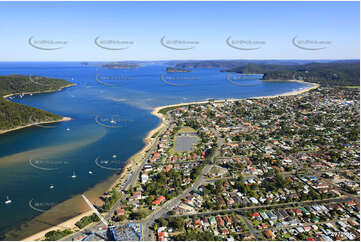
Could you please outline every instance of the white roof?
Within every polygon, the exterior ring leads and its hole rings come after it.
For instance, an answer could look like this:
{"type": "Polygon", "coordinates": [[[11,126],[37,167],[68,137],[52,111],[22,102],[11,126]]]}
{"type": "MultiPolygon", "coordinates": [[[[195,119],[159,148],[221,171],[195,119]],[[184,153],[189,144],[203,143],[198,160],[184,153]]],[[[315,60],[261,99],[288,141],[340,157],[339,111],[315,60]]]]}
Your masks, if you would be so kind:
{"type": "Polygon", "coordinates": [[[252,197],[250,199],[252,203],[257,204],[258,204],[258,200],[256,198],[252,197]]]}

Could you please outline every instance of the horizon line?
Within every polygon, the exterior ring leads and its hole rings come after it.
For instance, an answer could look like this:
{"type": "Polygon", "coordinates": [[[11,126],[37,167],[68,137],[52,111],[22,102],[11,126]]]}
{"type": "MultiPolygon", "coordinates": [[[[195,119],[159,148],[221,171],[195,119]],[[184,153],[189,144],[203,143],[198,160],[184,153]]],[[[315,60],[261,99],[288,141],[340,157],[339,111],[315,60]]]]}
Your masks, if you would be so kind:
{"type": "Polygon", "coordinates": [[[311,60],[318,61],[360,61],[360,58],[356,58],[332,59],[300,59],[274,58],[276,59],[270,58],[267,58],[263,59],[175,59],[153,60],[108,60],[110,61],[104,60],[95,61],[89,60],[67,60],[55,61],[51,60],[47,61],[46,60],[42,61],[31,60],[31,61],[27,60],[23,60],[7,61],[0,60],[0,63],[5,62],[153,62],[174,61],[260,61],[264,60],[285,61],[313,61],[311,60]]]}

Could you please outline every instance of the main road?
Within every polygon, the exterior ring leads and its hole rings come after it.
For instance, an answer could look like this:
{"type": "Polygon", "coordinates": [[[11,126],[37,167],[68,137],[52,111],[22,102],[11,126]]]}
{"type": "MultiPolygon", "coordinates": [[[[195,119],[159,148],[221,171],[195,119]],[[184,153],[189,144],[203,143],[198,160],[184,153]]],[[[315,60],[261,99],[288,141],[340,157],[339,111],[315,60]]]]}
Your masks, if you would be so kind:
{"type": "MultiPolygon", "coordinates": [[[[182,192],[181,194],[165,203],[158,209],[146,218],[146,219],[143,223],[143,240],[149,241],[150,240],[157,240],[154,238],[154,234],[151,230],[155,221],[156,220],[162,217],[167,217],[167,213],[173,209],[177,205],[192,191],[197,191],[200,185],[206,182],[206,176],[209,172],[213,165],[207,164],[201,171],[200,175],[196,179],[192,186],[182,192]]],[[[214,158],[218,156],[220,147],[223,145],[224,141],[216,131],[214,131],[217,137],[217,148],[210,160],[214,164],[214,158]]]]}

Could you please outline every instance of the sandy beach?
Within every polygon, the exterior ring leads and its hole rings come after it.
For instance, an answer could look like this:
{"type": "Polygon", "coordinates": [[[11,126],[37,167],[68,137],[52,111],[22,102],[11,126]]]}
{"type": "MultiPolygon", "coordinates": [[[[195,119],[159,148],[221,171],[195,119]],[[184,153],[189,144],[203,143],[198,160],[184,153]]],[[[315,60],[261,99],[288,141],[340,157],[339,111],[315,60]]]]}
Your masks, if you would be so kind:
{"type": "Polygon", "coordinates": [[[151,111],[152,115],[156,116],[161,119],[161,123],[154,129],[148,132],[146,136],[143,140],[145,144],[145,146],[138,152],[132,156],[128,159],[127,163],[118,179],[117,179],[109,189],[110,190],[111,190],[113,186],[117,184],[128,175],[131,171],[135,170],[141,165],[142,161],[146,154],[148,149],[150,149],[156,137],[152,136],[161,130],[166,126],[167,121],[166,118],[158,111],[163,108],[162,107],[158,107],[151,111]]]}
{"type": "Polygon", "coordinates": [[[93,212],[94,211],[89,211],[81,214],[58,225],[42,231],[26,238],[22,240],[25,241],[30,241],[41,240],[45,239],[45,234],[53,230],[57,230],[72,229],[74,228],[76,222],[78,222],[82,217],[86,216],[90,216],[93,212]]]}
{"type": "Polygon", "coordinates": [[[287,96],[299,95],[310,91],[316,89],[321,85],[317,83],[314,83],[306,82],[299,80],[290,80],[287,82],[296,82],[304,84],[312,84],[312,86],[310,87],[304,88],[300,90],[292,91],[277,95],[269,96],[254,97],[256,98],[254,99],[267,98],[271,98],[287,96]]]}
{"type": "MultiPolygon", "coordinates": [[[[141,150],[128,159],[128,161],[121,174],[108,189],[107,191],[109,191],[121,181],[127,175],[133,170],[137,169],[145,155],[147,150],[151,147],[155,139],[151,137],[161,130],[166,126],[166,118],[161,114],[157,112],[163,108],[159,107],[153,110],[152,114],[160,118],[161,122],[156,128],[148,132],[144,139],[145,145],[141,150]],[[127,170],[130,168],[130,171],[127,170]]],[[[39,232],[23,239],[22,241],[31,241],[44,239],[47,232],[54,230],[74,229],[76,228],[75,223],[79,221],[82,217],[91,215],[94,212],[89,209],[89,210],[71,219],[67,220],[56,226],[53,226],[45,230],[39,232]]]]}
{"type": "MultiPolygon", "coordinates": [[[[141,150],[128,159],[127,163],[123,170],[121,174],[108,189],[107,191],[109,191],[115,186],[121,182],[121,180],[125,178],[132,170],[136,170],[142,162],[142,160],[145,156],[147,151],[152,145],[156,137],[151,138],[155,134],[161,130],[166,126],[167,121],[165,117],[158,111],[164,107],[156,107],[151,113],[161,119],[161,123],[154,129],[148,132],[144,139],[145,145],[141,150]]],[[[72,229],[78,228],[74,224],[79,221],[82,217],[91,215],[93,212],[89,209],[89,210],[71,219],[67,220],[60,224],[39,232],[23,239],[22,241],[29,241],[40,240],[44,238],[46,233],[53,230],[63,230],[67,228],[72,229]]],[[[180,105],[175,105],[178,106],[180,105]]]]}
{"type": "Polygon", "coordinates": [[[61,122],[68,121],[72,120],[72,118],[68,117],[62,117],[62,119],[52,121],[48,121],[38,122],[22,126],[18,126],[18,127],[6,130],[0,130],[0,134],[2,134],[17,130],[33,126],[45,124],[48,124],[61,122]]]}
{"type": "MultiPolygon", "coordinates": [[[[314,84],[310,87],[305,88],[298,90],[292,91],[280,94],[269,96],[264,96],[252,97],[246,99],[253,99],[272,98],[299,95],[310,91],[319,87],[320,85],[316,83],[302,82],[304,81],[294,80],[290,80],[287,82],[297,82],[305,84],[314,84]]],[[[209,102],[209,100],[205,100],[207,101],[192,102],[176,104],[172,105],[168,105],[157,107],[153,110],[152,114],[158,117],[164,118],[163,117],[159,112],[161,109],[173,107],[184,106],[196,104],[205,104],[209,102]]],[[[244,98],[239,98],[241,99],[221,99],[213,101],[215,103],[222,103],[226,101],[237,101],[244,100],[244,98]]]]}
{"type": "MultiPolygon", "coordinates": [[[[205,104],[209,102],[209,100],[206,101],[192,102],[161,106],[154,108],[151,114],[161,119],[161,123],[154,129],[148,132],[144,139],[145,145],[141,150],[128,159],[128,161],[121,174],[116,180],[109,188],[108,191],[112,189],[116,185],[120,183],[130,172],[137,169],[140,164],[141,166],[142,160],[145,156],[147,151],[152,145],[156,137],[151,138],[155,134],[161,130],[166,127],[167,121],[166,117],[162,114],[159,111],[165,108],[176,107],[197,104],[205,104]]],[[[89,216],[93,211],[88,211],[81,214],[58,225],[45,230],[39,232],[22,240],[27,241],[37,240],[44,237],[46,233],[52,230],[62,229],[66,228],[75,229],[75,223],[79,220],[84,216],[89,216]]],[[[271,96],[266,96],[247,98],[248,99],[253,99],[274,98],[279,97],[299,95],[305,93],[314,89],[318,88],[320,85],[316,83],[306,83],[309,84],[313,84],[312,86],[298,90],[271,96]]],[[[245,100],[244,99],[227,99],[215,100],[214,103],[222,103],[226,101],[236,101],[245,100]]],[[[289,80],[297,82],[304,83],[306,82],[295,80],[289,80]]]]}

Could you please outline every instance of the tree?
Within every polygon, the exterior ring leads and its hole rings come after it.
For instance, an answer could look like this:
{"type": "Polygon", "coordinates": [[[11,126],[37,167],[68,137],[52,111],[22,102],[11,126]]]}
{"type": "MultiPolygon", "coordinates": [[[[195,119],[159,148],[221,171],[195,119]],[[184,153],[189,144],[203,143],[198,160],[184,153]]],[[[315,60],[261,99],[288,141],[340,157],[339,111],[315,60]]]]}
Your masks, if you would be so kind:
{"type": "Polygon", "coordinates": [[[168,225],[168,221],[166,219],[162,218],[161,219],[160,217],[159,222],[162,227],[164,226],[167,227],[168,225]]]}

